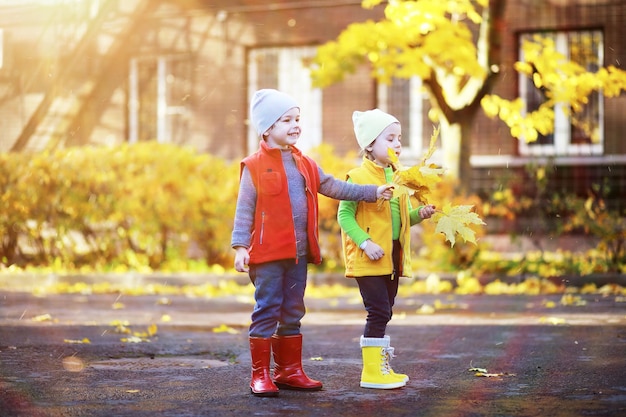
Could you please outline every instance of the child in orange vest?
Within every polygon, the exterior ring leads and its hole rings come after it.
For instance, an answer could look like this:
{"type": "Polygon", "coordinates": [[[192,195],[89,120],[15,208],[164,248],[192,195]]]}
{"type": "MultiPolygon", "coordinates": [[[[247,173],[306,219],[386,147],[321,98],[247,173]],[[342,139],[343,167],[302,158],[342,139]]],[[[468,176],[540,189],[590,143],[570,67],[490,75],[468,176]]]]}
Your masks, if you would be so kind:
{"type": "Polygon", "coordinates": [[[248,272],[255,289],[255,305],[249,330],[249,340],[252,363],[251,392],[257,396],[277,396],[280,388],[313,391],[322,389],[322,383],[307,376],[302,368],[301,357],[302,347],[301,320],[305,313],[304,296],[307,278],[307,263],[320,264],[321,258],[318,237],[318,193],[334,199],[376,201],[381,198],[389,199],[392,194],[391,185],[358,185],[339,180],[323,172],[312,159],[303,154],[295,145],[301,133],[299,104],[289,95],[273,89],[261,89],[254,94],[250,109],[251,122],[261,139],[258,151],[241,161],[240,184],[231,242],[231,246],[235,251],[234,268],[240,272],[248,272]],[[275,366],[272,377],[269,367],[272,352],[275,366]]]}

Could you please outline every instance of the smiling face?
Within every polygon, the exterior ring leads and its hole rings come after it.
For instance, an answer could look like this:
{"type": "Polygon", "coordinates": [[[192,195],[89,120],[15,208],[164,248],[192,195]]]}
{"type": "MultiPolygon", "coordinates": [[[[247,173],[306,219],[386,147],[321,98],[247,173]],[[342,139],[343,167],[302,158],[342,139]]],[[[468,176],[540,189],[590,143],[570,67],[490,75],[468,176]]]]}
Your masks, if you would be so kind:
{"type": "Polygon", "coordinates": [[[384,129],[374,141],[374,142],[365,148],[371,159],[379,165],[383,167],[391,166],[391,161],[390,161],[387,149],[391,148],[398,158],[402,151],[401,136],[401,127],[400,123],[392,123],[384,129]]]}
{"type": "Polygon", "coordinates": [[[263,136],[269,146],[273,148],[278,148],[285,149],[289,146],[295,145],[301,134],[300,121],[300,108],[294,107],[289,110],[285,113],[265,132],[263,136]]]}

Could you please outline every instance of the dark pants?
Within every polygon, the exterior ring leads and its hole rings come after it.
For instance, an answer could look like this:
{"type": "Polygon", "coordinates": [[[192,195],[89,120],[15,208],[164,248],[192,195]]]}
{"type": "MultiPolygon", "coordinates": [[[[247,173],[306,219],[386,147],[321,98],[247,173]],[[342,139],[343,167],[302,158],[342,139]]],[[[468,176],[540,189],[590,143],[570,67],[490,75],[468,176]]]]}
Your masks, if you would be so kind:
{"type": "Polygon", "coordinates": [[[401,248],[399,242],[394,241],[393,257],[394,271],[391,275],[360,277],[356,278],[367,314],[363,337],[382,338],[385,336],[386,326],[391,319],[393,314],[392,310],[398,290],[398,277],[396,271],[399,271],[399,265],[401,253],[401,248]]]}

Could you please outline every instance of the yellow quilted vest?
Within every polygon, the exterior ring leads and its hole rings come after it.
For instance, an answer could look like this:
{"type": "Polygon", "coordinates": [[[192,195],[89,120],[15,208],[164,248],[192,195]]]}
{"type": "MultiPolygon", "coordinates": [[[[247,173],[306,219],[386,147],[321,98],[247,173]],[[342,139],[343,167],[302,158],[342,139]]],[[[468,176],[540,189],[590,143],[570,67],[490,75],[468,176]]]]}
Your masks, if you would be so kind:
{"type": "MultiPolygon", "coordinates": [[[[368,276],[388,275],[393,273],[392,249],[393,249],[391,218],[391,208],[388,200],[370,203],[361,201],[357,204],[356,220],[360,227],[370,235],[371,239],[383,248],[385,255],[381,260],[371,261],[360,248],[342,230],[342,242],[345,266],[345,275],[350,278],[368,276]]],[[[399,240],[402,247],[401,266],[398,276],[412,277],[411,261],[409,199],[408,194],[401,194],[399,202],[401,222],[400,236],[399,240]]],[[[356,184],[373,184],[380,185],[385,184],[385,174],[383,168],[364,157],[361,166],[350,171],[347,176],[356,184]]]]}

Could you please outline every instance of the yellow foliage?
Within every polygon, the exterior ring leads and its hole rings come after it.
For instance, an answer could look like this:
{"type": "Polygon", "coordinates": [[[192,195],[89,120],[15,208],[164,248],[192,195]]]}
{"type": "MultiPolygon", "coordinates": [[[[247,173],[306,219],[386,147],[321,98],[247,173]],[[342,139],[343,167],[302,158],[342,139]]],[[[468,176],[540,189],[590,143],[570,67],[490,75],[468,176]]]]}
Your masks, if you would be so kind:
{"type": "Polygon", "coordinates": [[[581,306],[586,305],[586,301],[581,298],[580,296],[571,294],[565,294],[561,297],[560,304],[562,305],[566,305],[581,306]]]}
{"type": "Polygon", "coordinates": [[[455,293],[460,294],[479,294],[483,292],[483,288],[478,279],[462,271],[457,274],[457,288],[455,289],[455,293]]]}
{"type": "MultiPolygon", "coordinates": [[[[319,194],[319,224],[321,237],[320,242],[321,250],[325,265],[329,269],[334,269],[340,264],[343,256],[341,250],[340,229],[336,218],[339,201],[319,194]]],[[[327,144],[323,144],[309,151],[308,155],[312,157],[327,174],[330,174],[339,179],[345,179],[347,172],[355,166],[359,161],[356,153],[350,152],[346,155],[342,157],[338,156],[332,146],[327,144]]]]}
{"type": "Polygon", "coordinates": [[[525,41],[522,47],[525,61],[515,63],[515,69],[532,80],[536,88],[540,89],[545,96],[545,100],[535,111],[523,114],[524,104],[520,98],[510,101],[494,95],[486,95],[481,102],[482,107],[488,117],[498,117],[510,128],[512,136],[530,142],[536,141],[539,133],[546,135],[554,130],[554,108],[556,104],[565,104],[561,107],[567,116],[572,116],[571,122],[581,129],[595,142],[599,140],[598,128],[578,119],[576,115],[584,111],[590,95],[595,92],[600,92],[606,97],[616,97],[626,91],[626,72],[613,66],[602,68],[595,72],[589,72],[582,66],[557,51],[553,38],[538,35],[531,41],[525,41]]]}
{"type": "Polygon", "coordinates": [[[393,196],[397,196],[401,193],[409,192],[422,204],[427,204],[426,196],[435,185],[441,181],[441,176],[444,172],[444,169],[432,164],[427,165],[427,161],[432,155],[436,149],[436,143],[439,133],[439,128],[437,127],[431,136],[430,144],[427,152],[424,156],[419,164],[408,168],[403,166],[396,155],[390,147],[388,150],[388,155],[394,167],[394,184],[396,188],[393,196]]]}
{"type": "MultiPolygon", "coordinates": [[[[231,255],[228,245],[238,186],[238,163],[232,163],[176,145],[152,142],[107,147],[85,146],[29,155],[5,154],[0,155],[0,183],[5,191],[1,195],[4,213],[0,220],[0,235],[16,237],[7,247],[12,249],[2,255],[9,262],[18,250],[12,247],[25,237],[41,242],[25,252],[37,251],[32,258],[47,260],[49,265],[59,271],[90,266],[92,271],[112,270],[122,272],[132,270],[148,272],[186,254],[192,241],[208,262],[222,262],[231,255]]],[[[188,266],[179,262],[179,269],[188,266]]]]}
{"type": "Polygon", "coordinates": [[[510,294],[512,293],[511,288],[508,284],[504,283],[497,279],[489,283],[484,286],[484,293],[490,295],[499,295],[510,294]]]}
{"type": "Polygon", "coordinates": [[[383,1],[381,0],[363,0],[362,3],[362,7],[367,9],[371,9],[378,5],[383,1]]]}
{"type": "MultiPolygon", "coordinates": [[[[438,68],[456,77],[460,86],[467,77],[484,78],[485,71],[478,61],[476,48],[469,25],[481,24],[482,18],[480,8],[486,7],[485,0],[478,1],[462,0],[451,2],[443,2],[439,0],[423,0],[419,1],[396,1],[388,2],[385,7],[385,18],[377,22],[369,21],[349,25],[337,38],[318,47],[317,53],[310,65],[313,84],[318,87],[325,87],[342,80],[346,74],[355,72],[356,68],[367,61],[372,65],[371,75],[382,83],[387,83],[393,78],[407,78],[417,76],[424,80],[429,80],[433,73],[433,68],[438,68]]],[[[362,4],[364,8],[372,8],[382,3],[377,0],[365,0],[362,4]]]]}
{"type": "MultiPolygon", "coordinates": [[[[401,193],[409,193],[422,204],[428,204],[426,197],[441,180],[444,170],[433,165],[427,165],[428,160],[436,150],[436,143],[440,128],[436,128],[431,136],[429,148],[419,164],[409,168],[404,167],[392,149],[388,148],[388,155],[394,169],[394,175],[393,179],[395,188],[394,195],[401,193]]],[[[464,205],[452,206],[449,202],[431,218],[436,224],[435,232],[444,234],[446,239],[453,247],[456,241],[455,235],[459,235],[464,241],[476,243],[475,231],[471,229],[469,225],[485,225],[476,212],[471,212],[473,205],[464,205]]]]}

